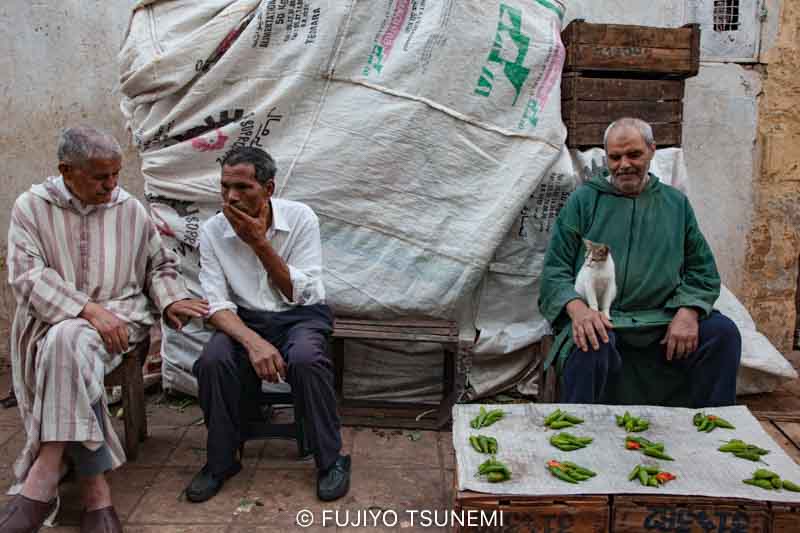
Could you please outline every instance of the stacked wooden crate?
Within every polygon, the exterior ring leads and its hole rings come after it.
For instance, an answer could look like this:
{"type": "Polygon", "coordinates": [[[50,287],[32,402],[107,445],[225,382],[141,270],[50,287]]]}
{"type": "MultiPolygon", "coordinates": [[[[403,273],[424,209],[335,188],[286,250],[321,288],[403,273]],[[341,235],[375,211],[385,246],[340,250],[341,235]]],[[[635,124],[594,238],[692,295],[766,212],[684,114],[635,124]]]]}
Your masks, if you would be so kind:
{"type": "Polygon", "coordinates": [[[681,145],[684,80],[697,74],[699,66],[700,27],[696,23],[678,28],[661,28],[608,24],[592,24],[579,19],[571,22],[562,33],[562,40],[566,48],[566,58],[562,83],[562,117],[568,131],[567,145],[575,148],[602,147],[605,128],[614,120],[626,116],[641,118],[652,125],[658,147],[677,146],[681,145]]]}

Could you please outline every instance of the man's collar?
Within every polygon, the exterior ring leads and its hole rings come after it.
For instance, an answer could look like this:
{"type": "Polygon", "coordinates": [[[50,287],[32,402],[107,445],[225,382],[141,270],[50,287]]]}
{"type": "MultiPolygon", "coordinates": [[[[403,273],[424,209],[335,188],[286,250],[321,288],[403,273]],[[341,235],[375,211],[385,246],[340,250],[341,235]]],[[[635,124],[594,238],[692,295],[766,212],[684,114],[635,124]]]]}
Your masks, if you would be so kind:
{"type": "MultiPolygon", "coordinates": [[[[268,231],[272,228],[276,231],[282,231],[289,232],[290,228],[284,212],[279,202],[276,202],[271,199],[269,201],[271,206],[272,218],[272,224],[268,231]]],[[[223,238],[230,238],[237,237],[235,231],[227,218],[225,220],[227,225],[223,233],[223,238]]]]}

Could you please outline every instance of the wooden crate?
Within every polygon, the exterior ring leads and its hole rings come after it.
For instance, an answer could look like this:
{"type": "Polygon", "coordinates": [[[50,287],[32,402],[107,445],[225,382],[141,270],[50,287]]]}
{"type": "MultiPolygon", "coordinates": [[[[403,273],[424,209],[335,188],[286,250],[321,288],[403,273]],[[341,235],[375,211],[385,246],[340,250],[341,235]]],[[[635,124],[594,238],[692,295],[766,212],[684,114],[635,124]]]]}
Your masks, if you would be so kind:
{"type": "Polygon", "coordinates": [[[603,495],[595,496],[508,496],[485,494],[468,491],[457,492],[454,510],[462,516],[475,518],[477,513],[483,512],[486,522],[490,521],[493,512],[502,512],[502,526],[498,525],[499,518],[495,518],[493,527],[483,526],[461,527],[456,523],[452,531],[479,532],[507,532],[524,533],[555,532],[562,531],[572,533],[604,533],[609,531],[609,519],[610,513],[609,498],[603,495]]]}
{"type": "Polygon", "coordinates": [[[664,77],[683,78],[695,76],[699,68],[700,27],[696,23],[677,28],[659,28],[642,26],[588,23],[581,19],[575,19],[562,32],[562,40],[566,48],[565,72],[636,73],[652,78],[664,77]]]}
{"type": "Polygon", "coordinates": [[[562,77],[562,118],[568,130],[567,145],[574,148],[602,147],[605,129],[613,121],[627,116],[640,118],[651,124],[657,147],[677,146],[681,145],[684,80],[653,80],[591,77],[575,73],[567,73],[562,77]]]}
{"type": "Polygon", "coordinates": [[[693,533],[706,533],[710,531],[719,531],[743,533],[770,533],[771,519],[768,505],[764,502],[741,499],[715,498],[698,496],[619,495],[613,497],[611,530],[615,533],[630,533],[646,531],[655,531],[693,533]]]}
{"type": "Polygon", "coordinates": [[[800,531],[800,505],[796,504],[780,503],[770,503],[771,519],[771,533],[796,533],[800,531]]]}

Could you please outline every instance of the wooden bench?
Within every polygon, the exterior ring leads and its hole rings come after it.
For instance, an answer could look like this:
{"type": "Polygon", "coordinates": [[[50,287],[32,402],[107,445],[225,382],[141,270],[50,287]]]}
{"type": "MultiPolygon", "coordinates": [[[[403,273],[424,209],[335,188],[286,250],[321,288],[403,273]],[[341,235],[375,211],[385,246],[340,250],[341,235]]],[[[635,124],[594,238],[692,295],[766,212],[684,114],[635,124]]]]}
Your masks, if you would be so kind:
{"type": "Polygon", "coordinates": [[[122,386],[122,406],[125,432],[124,445],[125,452],[128,460],[133,461],[137,459],[139,443],[147,439],[147,426],[143,376],[143,365],[150,348],[150,343],[148,338],[137,345],[135,349],[124,355],[121,363],[110,373],[105,378],[105,387],[122,386]]]}
{"type": "Polygon", "coordinates": [[[399,320],[381,321],[336,317],[332,339],[332,350],[335,367],[335,383],[343,425],[365,425],[383,427],[429,429],[442,429],[450,422],[452,405],[462,397],[466,386],[466,377],[471,361],[473,343],[460,340],[458,326],[454,321],[432,320],[399,320]],[[344,339],[413,342],[429,342],[441,344],[444,350],[443,367],[443,397],[439,405],[391,401],[349,400],[343,396],[343,379],[345,358],[344,339]],[[436,420],[418,416],[433,409],[436,413],[436,420]]]}

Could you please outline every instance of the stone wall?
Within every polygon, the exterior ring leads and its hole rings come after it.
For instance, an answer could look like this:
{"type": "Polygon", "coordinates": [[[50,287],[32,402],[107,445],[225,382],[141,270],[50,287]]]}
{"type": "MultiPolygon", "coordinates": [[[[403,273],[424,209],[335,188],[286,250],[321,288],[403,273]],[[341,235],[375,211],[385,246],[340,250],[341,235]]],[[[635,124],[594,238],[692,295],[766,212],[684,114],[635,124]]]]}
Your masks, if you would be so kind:
{"type": "Polygon", "coordinates": [[[800,254],[800,76],[800,1],[783,1],[778,33],[774,44],[762,56],[762,95],[760,100],[758,133],[761,150],[761,167],[755,179],[755,206],[752,230],[749,237],[742,297],[759,327],[779,349],[785,352],[790,350],[797,317],[798,261],[800,254]]]}

